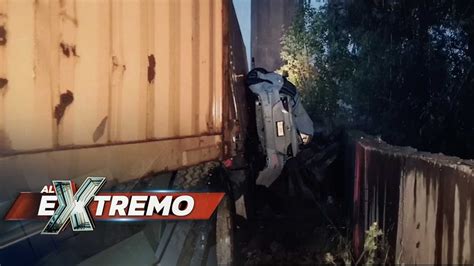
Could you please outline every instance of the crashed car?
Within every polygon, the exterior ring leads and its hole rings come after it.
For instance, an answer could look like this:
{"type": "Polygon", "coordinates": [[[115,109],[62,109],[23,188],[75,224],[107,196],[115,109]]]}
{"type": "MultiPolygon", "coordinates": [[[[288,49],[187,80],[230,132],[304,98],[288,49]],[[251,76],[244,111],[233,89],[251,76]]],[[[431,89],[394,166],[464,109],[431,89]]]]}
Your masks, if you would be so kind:
{"type": "Polygon", "coordinates": [[[314,134],[313,122],[302,105],[300,97],[294,85],[283,76],[273,72],[269,72],[262,68],[255,68],[249,72],[246,78],[247,87],[256,95],[255,108],[257,130],[260,146],[266,158],[266,165],[259,175],[256,181],[256,185],[262,185],[269,187],[279,175],[288,159],[296,156],[300,150],[300,146],[309,143],[314,134]]]}

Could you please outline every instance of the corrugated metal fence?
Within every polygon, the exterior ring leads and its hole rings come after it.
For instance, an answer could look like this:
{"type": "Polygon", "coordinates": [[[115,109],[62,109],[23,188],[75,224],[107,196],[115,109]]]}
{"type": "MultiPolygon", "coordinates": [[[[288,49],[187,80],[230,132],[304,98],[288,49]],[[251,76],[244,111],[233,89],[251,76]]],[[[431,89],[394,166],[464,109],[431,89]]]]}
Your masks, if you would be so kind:
{"type": "Polygon", "coordinates": [[[349,156],[346,156],[346,167],[354,170],[349,179],[353,180],[352,210],[353,234],[353,245],[358,256],[362,253],[365,231],[376,221],[382,230],[392,252],[390,258],[392,263],[457,264],[474,263],[474,210],[471,206],[474,202],[474,161],[441,155],[419,152],[414,149],[392,146],[369,136],[349,135],[349,144],[353,143],[355,148],[351,151],[349,145],[348,150],[349,156]]]}

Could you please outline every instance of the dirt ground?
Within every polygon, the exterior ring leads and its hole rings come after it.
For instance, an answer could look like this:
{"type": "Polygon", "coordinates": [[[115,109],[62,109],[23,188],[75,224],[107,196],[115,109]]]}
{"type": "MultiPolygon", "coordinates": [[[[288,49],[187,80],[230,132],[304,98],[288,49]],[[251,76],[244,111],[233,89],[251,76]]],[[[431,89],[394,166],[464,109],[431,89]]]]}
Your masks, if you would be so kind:
{"type": "Polygon", "coordinates": [[[266,201],[261,198],[254,218],[246,219],[237,216],[236,227],[236,235],[238,255],[238,265],[270,264],[268,265],[309,264],[329,263],[330,258],[328,254],[340,254],[349,248],[345,212],[339,204],[335,203],[329,204],[324,202],[294,201],[281,208],[275,208],[274,200],[266,198],[266,201]]]}

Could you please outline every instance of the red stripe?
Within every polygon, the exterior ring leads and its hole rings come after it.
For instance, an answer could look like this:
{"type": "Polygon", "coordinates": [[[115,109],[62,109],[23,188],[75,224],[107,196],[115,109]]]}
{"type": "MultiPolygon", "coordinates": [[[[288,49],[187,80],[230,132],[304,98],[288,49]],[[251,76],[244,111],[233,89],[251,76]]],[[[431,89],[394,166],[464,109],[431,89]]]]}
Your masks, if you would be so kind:
{"type": "MultiPolygon", "coordinates": [[[[95,220],[107,220],[125,218],[135,220],[202,220],[209,219],[214,212],[224,195],[224,193],[213,193],[209,192],[203,193],[192,192],[188,193],[182,192],[160,193],[136,192],[132,193],[99,193],[100,196],[127,196],[130,201],[130,197],[135,195],[150,196],[157,196],[160,200],[164,197],[169,195],[175,198],[184,195],[191,196],[194,200],[194,207],[190,214],[182,217],[173,215],[165,216],[154,214],[151,216],[109,216],[110,201],[106,202],[102,216],[96,216],[97,201],[92,201],[88,207],[95,220]]],[[[52,195],[48,194],[21,192],[6,215],[4,219],[8,221],[23,220],[48,220],[49,217],[37,215],[41,198],[44,195],[52,195]]],[[[128,213],[128,207],[125,212],[128,213]]]]}

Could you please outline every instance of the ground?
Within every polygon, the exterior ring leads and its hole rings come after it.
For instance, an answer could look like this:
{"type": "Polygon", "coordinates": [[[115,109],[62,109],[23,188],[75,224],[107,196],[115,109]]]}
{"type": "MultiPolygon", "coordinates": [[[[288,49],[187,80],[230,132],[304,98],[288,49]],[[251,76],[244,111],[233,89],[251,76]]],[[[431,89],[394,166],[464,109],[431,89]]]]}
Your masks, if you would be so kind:
{"type": "MultiPolygon", "coordinates": [[[[236,223],[237,258],[239,265],[266,264],[272,265],[305,264],[327,263],[331,261],[331,256],[341,257],[341,253],[349,250],[346,226],[345,211],[337,204],[331,204],[311,202],[293,202],[285,208],[278,210],[273,209],[265,202],[261,202],[254,219],[247,220],[237,216],[236,223]]],[[[345,255],[350,256],[350,252],[345,255]]]]}

